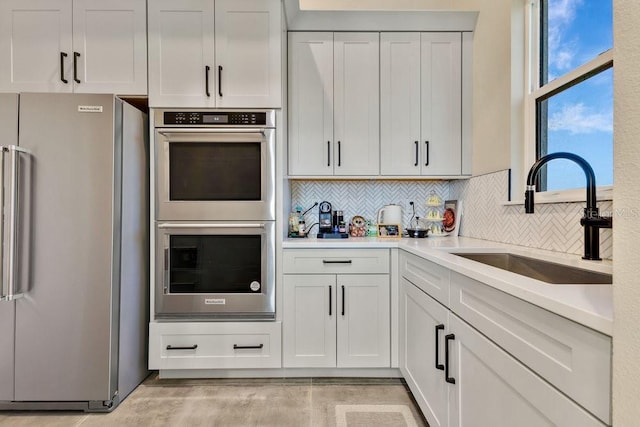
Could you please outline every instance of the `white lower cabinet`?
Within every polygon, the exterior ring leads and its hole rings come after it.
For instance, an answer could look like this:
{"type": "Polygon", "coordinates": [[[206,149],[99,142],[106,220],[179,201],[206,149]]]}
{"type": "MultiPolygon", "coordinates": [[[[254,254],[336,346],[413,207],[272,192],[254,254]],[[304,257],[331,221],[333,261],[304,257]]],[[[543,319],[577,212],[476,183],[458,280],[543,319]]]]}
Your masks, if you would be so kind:
{"type": "Polygon", "coordinates": [[[443,376],[444,362],[439,344],[442,340],[447,321],[448,310],[404,278],[400,278],[401,294],[399,311],[401,329],[399,338],[400,350],[400,369],[419,406],[427,419],[431,427],[437,427],[448,426],[448,388],[443,376]]]}
{"type": "Polygon", "coordinates": [[[166,370],[256,368],[281,368],[281,322],[151,322],[149,329],[149,369],[166,370]]]}
{"type": "Polygon", "coordinates": [[[450,312],[447,333],[443,336],[453,338],[442,344],[449,347],[449,359],[444,362],[450,364],[449,375],[455,384],[447,384],[449,397],[449,427],[502,427],[532,427],[547,426],[570,427],[601,427],[605,425],[499,347],[450,312]]]}
{"type": "Polygon", "coordinates": [[[436,275],[424,275],[420,281],[415,279],[422,269],[426,271],[434,264],[423,259],[423,265],[412,255],[400,253],[399,338],[399,361],[401,372],[431,427],[472,427],[551,426],[568,427],[601,426],[610,425],[609,399],[610,381],[610,339],[571,321],[453,272],[448,277],[438,270],[436,275]],[[438,277],[437,300],[430,295],[431,287],[423,283],[434,282],[434,277],[438,277]],[[444,288],[450,288],[450,303],[441,303],[444,288]]]}
{"type": "Polygon", "coordinates": [[[383,259],[386,267],[381,271],[388,272],[388,250],[360,250],[328,251],[310,250],[286,250],[284,259],[283,308],[283,367],[309,368],[328,367],[353,368],[390,367],[390,286],[388,274],[363,274],[367,270],[362,265],[368,265],[367,259],[383,259]],[[308,269],[302,269],[301,265],[306,265],[308,269]],[[305,270],[310,274],[299,274],[305,270]],[[321,270],[328,274],[318,274],[321,270]]]}

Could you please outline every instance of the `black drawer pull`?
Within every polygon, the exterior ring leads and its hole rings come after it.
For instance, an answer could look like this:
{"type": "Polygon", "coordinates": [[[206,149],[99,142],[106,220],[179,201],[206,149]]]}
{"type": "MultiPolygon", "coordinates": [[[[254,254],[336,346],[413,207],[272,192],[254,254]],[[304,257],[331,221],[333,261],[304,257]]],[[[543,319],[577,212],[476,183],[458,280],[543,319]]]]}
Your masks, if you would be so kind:
{"type": "Polygon", "coordinates": [[[443,370],[445,369],[444,365],[439,363],[439,331],[444,330],[445,326],[442,324],[440,324],[435,326],[435,368],[439,370],[443,370]]]}
{"type": "Polygon", "coordinates": [[[193,350],[197,349],[198,345],[196,344],[195,344],[191,346],[176,346],[176,347],[169,345],[167,345],[166,349],[169,350],[193,350]]]}
{"type": "Polygon", "coordinates": [[[322,260],[323,264],[352,264],[352,260],[322,260]]]}
{"type": "Polygon", "coordinates": [[[329,285],[329,316],[332,316],[332,287],[333,286],[329,285]]]}
{"type": "Polygon", "coordinates": [[[430,161],[429,150],[429,141],[425,141],[426,149],[426,159],[425,166],[429,166],[430,161]]]}
{"type": "Polygon", "coordinates": [[[210,66],[206,65],[205,66],[205,93],[207,97],[210,97],[209,80],[210,66]]]}
{"type": "Polygon", "coordinates": [[[76,76],[78,76],[77,67],[77,61],[81,54],[77,52],[74,52],[73,67],[73,78],[76,83],[81,83],[81,80],[76,76]]]}
{"type": "Polygon", "coordinates": [[[65,80],[64,71],[64,61],[68,54],[64,52],[60,52],[60,79],[63,83],[68,84],[68,80],[66,78],[65,80]]]}
{"type": "Polygon", "coordinates": [[[239,346],[241,345],[234,344],[233,347],[234,350],[239,349],[262,349],[264,345],[262,344],[251,346],[239,346]]]}
{"type": "Polygon", "coordinates": [[[451,341],[455,339],[455,335],[453,334],[449,334],[445,336],[445,378],[446,382],[451,384],[455,384],[455,380],[454,378],[449,376],[449,341],[451,341]]]}
{"type": "Polygon", "coordinates": [[[342,285],[342,310],[341,315],[344,316],[345,314],[345,287],[346,286],[342,285]]]}

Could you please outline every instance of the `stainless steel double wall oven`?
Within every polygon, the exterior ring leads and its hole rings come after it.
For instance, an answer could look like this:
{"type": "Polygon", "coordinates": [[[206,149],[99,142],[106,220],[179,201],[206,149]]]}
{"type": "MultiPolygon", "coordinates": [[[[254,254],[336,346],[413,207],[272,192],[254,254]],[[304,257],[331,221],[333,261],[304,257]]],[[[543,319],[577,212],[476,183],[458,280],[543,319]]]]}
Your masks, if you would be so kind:
{"type": "Polygon", "coordinates": [[[275,111],[156,110],[154,115],[155,133],[156,237],[156,270],[155,311],[158,318],[269,319],[275,318],[275,111]]]}

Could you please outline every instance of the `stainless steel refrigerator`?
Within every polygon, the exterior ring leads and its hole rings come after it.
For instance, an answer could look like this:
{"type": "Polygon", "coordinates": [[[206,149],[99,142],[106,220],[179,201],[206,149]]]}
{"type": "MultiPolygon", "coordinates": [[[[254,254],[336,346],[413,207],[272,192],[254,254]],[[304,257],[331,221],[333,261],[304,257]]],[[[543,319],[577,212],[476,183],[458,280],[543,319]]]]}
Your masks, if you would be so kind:
{"type": "Polygon", "coordinates": [[[0,229],[2,293],[0,304],[0,409],[79,409],[87,411],[110,411],[143,380],[147,373],[148,281],[148,126],[145,114],[113,95],[55,94],[0,94],[0,144],[2,148],[1,179],[2,225],[0,229]]]}

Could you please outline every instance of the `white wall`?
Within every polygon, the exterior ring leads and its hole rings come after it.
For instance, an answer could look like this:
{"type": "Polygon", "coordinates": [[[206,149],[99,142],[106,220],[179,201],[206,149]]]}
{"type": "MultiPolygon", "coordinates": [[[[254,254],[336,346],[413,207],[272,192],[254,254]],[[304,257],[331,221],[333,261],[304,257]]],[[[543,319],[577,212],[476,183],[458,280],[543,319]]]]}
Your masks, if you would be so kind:
{"type": "Polygon", "coordinates": [[[617,214],[614,219],[614,326],[613,351],[613,426],[637,426],[640,419],[640,406],[638,400],[640,392],[640,113],[640,45],[638,41],[640,34],[640,8],[637,0],[614,0],[614,172],[614,210],[617,214]]]}
{"type": "MultiPolygon", "coordinates": [[[[518,96],[512,97],[512,37],[512,4],[522,9],[524,1],[519,0],[351,0],[300,0],[300,8],[310,10],[428,10],[451,11],[480,11],[474,36],[473,87],[473,114],[474,118],[473,139],[473,174],[478,175],[510,168],[511,156],[510,152],[512,133],[521,144],[520,124],[522,120],[518,96]]],[[[520,80],[514,83],[515,90],[513,94],[522,93],[522,84],[520,80]]],[[[516,39],[516,56],[522,52],[518,48],[516,39]]],[[[523,59],[514,56],[516,64],[523,59]]],[[[516,75],[519,80],[521,74],[519,68],[516,75]]],[[[516,25],[522,25],[522,21],[515,20],[516,25]]],[[[522,28],[517,28],[515,32],[520,33],[522,28]]]]}

